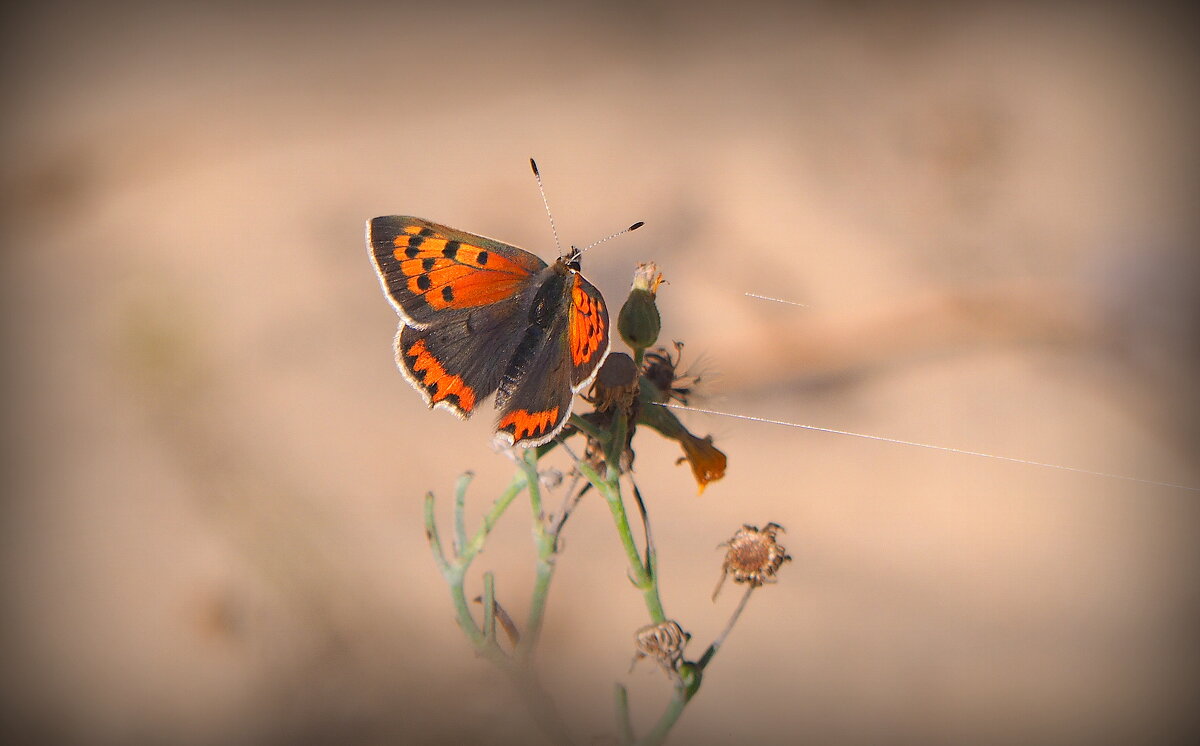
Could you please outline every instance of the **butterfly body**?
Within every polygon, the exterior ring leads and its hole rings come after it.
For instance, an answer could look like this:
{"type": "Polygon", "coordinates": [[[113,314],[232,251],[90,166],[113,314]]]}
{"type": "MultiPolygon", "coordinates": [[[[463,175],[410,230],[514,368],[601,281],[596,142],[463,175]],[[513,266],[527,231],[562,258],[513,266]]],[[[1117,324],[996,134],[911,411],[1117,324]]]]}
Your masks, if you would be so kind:
{"type": "Polygon", "coordinates": [[[569,417],[574,393],[589,385],[609,349],[608,314],[601,294],[580,274],[579,253],[574,251],[551,264],[517,247],[410,216],[381,216],[367,222],[367,241],[382,287],[402,320],[395,341],[396,361],[402,373],[431,407],[445,408],[462,418],[471,416],[484,398],[494,393],[499,438],[526,447],[546,442],[559,432],[569,417]]]}

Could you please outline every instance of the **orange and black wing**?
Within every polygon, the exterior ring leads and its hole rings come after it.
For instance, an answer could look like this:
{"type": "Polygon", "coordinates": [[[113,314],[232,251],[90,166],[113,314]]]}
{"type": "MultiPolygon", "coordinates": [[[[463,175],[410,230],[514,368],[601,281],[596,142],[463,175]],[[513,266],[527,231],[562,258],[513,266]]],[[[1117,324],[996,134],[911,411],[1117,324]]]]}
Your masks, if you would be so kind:
{"type": "Polygon", "coordinates": [[[575,393],[590,383],[609,348],[607,311],[600,293],[576,272],[557,280],[553,277],[542,287],[553,286],[561,301],[543,328],[536,324],[528,327],[515,351],[512,362],[501,381],[496,405],[500,410],[497,426],[498,435],[514,444],[526,446],[538,445],[551,439],[563,428],[570,414],[575,393]]]}
{"type": "Polygon", "coordinates": [[[521,292],[546,265],[541,259],[517,247],[410,216],[384,216],[369,220],[367,227],[367,239],[374,264],[384,290],[405,323],[422,328],[435,323],[444,311],[476,308],[506,301],[521,292]]]}
{"type": "Polygon", "coordinates": [[[579,274],[575,273],[571,293],[571,302],[568,313],[568,340],[572,370],[571,381],[571,390],[578,391],[590,384],[610,348],[608,313],[603,299],[598,290],[579,274]]]}
{"type": "Polygon", "coordinates": [[[397,364],[408,380],[422,395],[429,406],[446,408],[462,418],[469,417],[481,401],[495,391],[526,328],[520,322],[527,299],[519,295],[484,307],[455,311],[423,328],[402,324],[394,342],[397,364]]]}
{"type": "Polygon", "coordinates": [[[408,381],[420,392],[429,406],[446,408],[461,417],[470,417],[480,401],[495,391],[526,328],[528,297],[546,266],[541,259],[516,247],[410,216],[384,216],[368,221],[367,240],[383,289],[403,321],[395,339],[396,362],[408,381]]]}

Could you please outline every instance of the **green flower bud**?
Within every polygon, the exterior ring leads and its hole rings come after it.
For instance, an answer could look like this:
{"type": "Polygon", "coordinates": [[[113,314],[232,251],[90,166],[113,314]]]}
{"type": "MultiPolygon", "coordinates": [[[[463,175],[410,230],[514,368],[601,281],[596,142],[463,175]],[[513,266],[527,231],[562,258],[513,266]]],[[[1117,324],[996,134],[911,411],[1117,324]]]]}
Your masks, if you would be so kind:
{"type": "Polygon", "coordinates": [[[661,320],[655,301],[656,290],[663,280],[661,274],[654,263],[644,263],[638,265],[634,275],[631,291],[619,314],[618,321],[618,329],[625,343],[638,354],[656,342],[661,328],[661,320]]]}

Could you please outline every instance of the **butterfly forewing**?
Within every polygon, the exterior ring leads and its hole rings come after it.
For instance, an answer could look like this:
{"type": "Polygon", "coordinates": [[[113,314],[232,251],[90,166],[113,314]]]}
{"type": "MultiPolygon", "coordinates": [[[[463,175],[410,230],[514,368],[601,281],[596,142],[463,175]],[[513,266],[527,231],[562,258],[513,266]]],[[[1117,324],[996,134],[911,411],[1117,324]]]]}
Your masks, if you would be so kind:
{"type": "Polygon", "coordinates": [[[409,216],[386,216],[372,219],[368,225],[368,237],[375,265],[386,293],[404,318],[419,326],[432,323],[443,310],[474,308],[504,301],[518,294],[534,274],[545,268],[547,264],[535,256],[513,246],[409,216]]]}

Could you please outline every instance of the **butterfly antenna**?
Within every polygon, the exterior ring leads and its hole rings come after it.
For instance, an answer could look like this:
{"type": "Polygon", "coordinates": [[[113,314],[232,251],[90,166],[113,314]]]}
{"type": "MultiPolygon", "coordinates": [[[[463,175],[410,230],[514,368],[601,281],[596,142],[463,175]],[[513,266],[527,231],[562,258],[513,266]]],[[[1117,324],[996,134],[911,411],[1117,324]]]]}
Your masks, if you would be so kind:
{"type": "Polygon", "coordinates": [[[581,254],[591,248],[632,231],[636,230],[644,225],[644,221],[639,221],[626,228],[612,234],[593,243],[586,247],[579,249],[572,247],[581,254]]]}
{"type": "Polygon", "coordinates": [[[534,159],[530,157],[530,164],[538,186],[550,223],[556,246],[556,250],[561,256],[562,252],[554,220],[548,202],[538,167],[534,159]]]}

